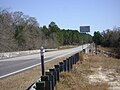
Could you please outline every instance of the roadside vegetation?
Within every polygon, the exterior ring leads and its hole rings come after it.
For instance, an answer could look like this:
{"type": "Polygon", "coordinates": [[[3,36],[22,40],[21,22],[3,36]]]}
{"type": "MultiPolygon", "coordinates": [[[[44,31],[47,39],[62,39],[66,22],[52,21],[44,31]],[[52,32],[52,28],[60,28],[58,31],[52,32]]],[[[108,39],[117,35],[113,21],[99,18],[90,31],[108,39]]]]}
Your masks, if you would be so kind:
{"type": "Polygon", "coordinates": [[[42,45],[43,46],[46,48],[58,48],[59,46],[70,45],[80,45],[83,43],[93,42],[92,41],[92,36],[88,34],[79,33],[78,30],[73,30],[69,29],[65,30],[66,29],[60,29],[56,23],[52,21],[50,23],[48,26],[44,25],[45,26],[40,26],[38,22],[35,17],[33,17],[26,15],[22,12],[18,11],[12,12],[6,9],[4,9],[0,8],[0,52],[18,51],[27,50],[39,49],[42,45]],[[83,39],[86,42],[82,42],[83,39]],[[86,39],[89,37],[89,40],[86,39]]]}
{"type": "MultiPolygon", "coordinates": [[[[1,79],[0,80],[0,90],[25,90],[35,82],[39,79],[42,74],[41,73],[41,68],[40,67],[42,66],[37,66],[33,68],[23,72],[19,73],[16,74],[9,77],[8,77],[1,79]]],[[[54,67],[54,65],[60,63],[58,62],[62,61],[68,57],[60,57],[62,58],[58,58],[46,63],[45,64],[45,71],[49,70],[49,69],[54,67]]]]}
{"type": "MultiPolygon", "coordinates": [[[[76,65],[73,66],[73,70],[69,72],[64,72],[60,73],[60,80],[55,88],[55,90],[119,90],[120,86],[120,59],[117,59],[110,57],[107,56],[102,53],[98,53],[97,55],[94,53],[86,54],[82,54],[81,52],[80,57],[80,61],[78,61],[76,65]]],[[[8,90],[6,89],[13,90],[26,90],[32,83],[37,81],[41,74],[40,67],[41,66],[38,66],[34,68],[21,73],[19,73],[10,77],[4,78],[6,79],[1,79],[0,82],[1,90],[8,90]],[[21,84],[22,83],[24,84],[21,84]]],[[[67,58],[68,57],[62,57],[49,62],[45,64],[45,69],[48,70],[48,69],[53,67],[53,65],[54,65],[67,58]]]]}
{"type": "Polygon", "coordinates": [[[120,27],[116,27],[114,28],[113,29],[113,30],[108,29],[102,32],[103,33],[98,32],[100,31],[94,32],[93,40],[95,43],[97,48],[98,45],[102,45],[101,46],[106,48],[106,47],[110,49],[107,51],[111,52],[111,54],[115,53],[117,55],[114,55],[118,58],[120,58],[120,27]]]}
{"type": "Polygon", "coordinates": [[[82,62],[80,61],[75,65],[74,66],[72,71],[68,73],[64,72],[60,74],[60,81],[56,87],[56,90],[119,90],[120,88],[120,59],[110,58],[112,57],[106,57],[104,54],[100,53],[99,54],[95,55],[97,54],[84,54],[83,57],[82,62]]]}

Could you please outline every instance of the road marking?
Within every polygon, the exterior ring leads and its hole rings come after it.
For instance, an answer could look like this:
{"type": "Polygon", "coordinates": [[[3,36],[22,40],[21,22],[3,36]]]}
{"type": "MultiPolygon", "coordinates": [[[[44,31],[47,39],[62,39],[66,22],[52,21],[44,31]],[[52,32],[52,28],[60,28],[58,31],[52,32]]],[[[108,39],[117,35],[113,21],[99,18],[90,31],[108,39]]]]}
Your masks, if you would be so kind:
{"type": "MultiPolygon", "coordinates": [[[[33,65],[25,68],[11,73],[1,76],[0,75],[0,79],[14,74],[21,72],[34,67],[40,65],[42,63],[38,63],[38,64],[33,65]]],[[[58,56],[55,57],[44,62],[45,63],[46,63],[55,59],[58,58],[65,56],[69,56],[74,54],[82,50],[82,49],[79,48],[79,50],[74,50],[76,51],[71,52],[58,56]]]]}
{"type": "MultiPolygon", "coordinates": [[[[14,74],[21,72],[34,67],[40,65],[42,63],[37,63],[39,64],[36,64],[26,68],[13,72],[2,76],[0,76],[0,79],[14,74]]],[[[61,57],[70,55],[76,52],[75,50],[73,53],[69,52],[71,53],[67,53],[53,58],[46,61],[44,62],[46,63],[53,60],[61,57]]]]}
{"type": "MultiPolygon", "coordinates": [[[[40,65],[41,65],[41,63],[37,63],[39,64],[36,64],[26,68],[13,72],[2,76],[0,76],[0,79],[14,74],[21,72],[34,67],[40,65]]],[[[44,62],[46,63],[54,59],[55,58],[51,59],[44,62]]]]}

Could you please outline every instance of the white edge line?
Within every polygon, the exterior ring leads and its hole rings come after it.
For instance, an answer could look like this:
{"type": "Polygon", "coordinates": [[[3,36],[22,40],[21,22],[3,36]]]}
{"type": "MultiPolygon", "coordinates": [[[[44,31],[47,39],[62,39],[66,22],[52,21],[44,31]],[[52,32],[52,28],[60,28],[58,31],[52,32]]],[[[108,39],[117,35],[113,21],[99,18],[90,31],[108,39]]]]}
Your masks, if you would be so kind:
{"type": "MultiPolygon", "coordinates": [[[[0,76],[0,79],[14,74],[21,72],[34,67],[40,65],[42,63],[37,63],[39,64],[36,64],[26,68],[13,72],[2,76],[0,76]]],[[[44,62],[46,63],[54,59],[57,59],[55,58],[51,59],[44,62]]]]}
{"type": "MultiPolygon", "coordinates": [[[[34,67],[40,65],[41,63],[37,64],[36,64],[26,68],[13,72],[2,76],[0,76],[0,80],[1,79],[8,76],[21,72],[34,67]]],[[[70,54],[71,53],[66,53],[68,54],[61,55],[51,59],[44,62],[46,63],[60,57],[66,56],[70,54]]],[[[80,51],[81,51],[81,50],[80,49],[80,51]]],[[[77,50],[77,52],[78,52],[78,51],[77,50]]],[[[75,52],[74,51],[74,53],[75,53],[75,52]]],[[[72,54],[73,54],[73,53],[72,52],[72,54]]]]}
{"type": "MultiPolygon", "coordinates": [[[[0,76],[0,79],[14,74],[21,72],[34,67],[40,65],[42,63],[37,63],[39,64],[36,64],[26,68],[13,72],[2,76],[0,76]]],[[[46,61],[44,62],[46,63],[55,59],[59,57],[62,57],[63,55],[56,57],[46,61]]]]}

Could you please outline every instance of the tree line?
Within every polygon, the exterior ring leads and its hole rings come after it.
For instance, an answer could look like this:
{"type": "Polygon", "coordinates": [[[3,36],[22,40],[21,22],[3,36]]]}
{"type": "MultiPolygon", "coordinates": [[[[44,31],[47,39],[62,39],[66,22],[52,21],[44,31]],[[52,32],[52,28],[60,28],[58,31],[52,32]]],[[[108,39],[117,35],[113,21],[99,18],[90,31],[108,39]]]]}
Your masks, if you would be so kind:
{"type": "Polygon", "coordinates": [[[113,52],[117,53],[119,57],[120,55],[120,27],[116,27],[112,29],[113,30],[108,29],[100,33],[99,31],[95,32],[94,31],[93,41],[94,41],[96,45],[100,45],[104,47],[108,47],[112,48],[113,52]]]}
{"type": "Polygon", "coordinates": [[[73,30],[67,29],[69,30],[61,29],[60,29],[56,23],[52,21],[48,26],[40,26],[38,22],[35,17],[31,17],[27,15],[26,15],[22,12],[18,11],[12,12],[6,9],[1,9],[0,7],[0,52],[16,51],[29,50],[38,49],[42,46],[44,46],[46,48],[55,48],[60,46],[61,45],[79,45],[83,43],[93,42],[92,41],[92,36],[88,34],[78,32],[78,30],[73,30]],[[88,39],[89,37],[89,41],[88,39]]]}

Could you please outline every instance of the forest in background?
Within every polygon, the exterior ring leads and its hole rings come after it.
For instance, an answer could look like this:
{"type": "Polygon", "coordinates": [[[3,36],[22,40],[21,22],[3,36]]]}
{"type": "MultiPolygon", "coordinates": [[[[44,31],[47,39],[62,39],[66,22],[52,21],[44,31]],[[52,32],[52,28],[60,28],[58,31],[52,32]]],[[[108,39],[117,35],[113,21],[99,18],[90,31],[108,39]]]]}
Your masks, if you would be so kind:
{"type": "Polygon", "coordinates": [[[120,58],[120,27],[114,27],[112,30],[108,29],[100,33],[99,31],[95,32],[94,31],[93,41],[94,41],[96,45],[102,45],[100,46],[111,48],[112,52],[110,53],[116,53],[117,54],[117,58],[120,58]]]}
{"type": "Polygon", "coordinates": [[[1,9],[0,7],[0,52],[20,51],[27,50],[40,49],[41,46],[43,46],[46,48],[58,48],[59,46],[70,45],[79,45],[92,42],[92,36],[88,34],[82,33],[81,34],[78,30],[74,30],[66,29],[68,30],[62,29],[60,29],[56,23],[52,21],[50,23],[48,26],[44,25],[45,26],[40,26],[38,22],[35,17],[31,17],[27,15],[26,15],[22,12],[18,11],[12,12],[6,9],[1,9]]]}

